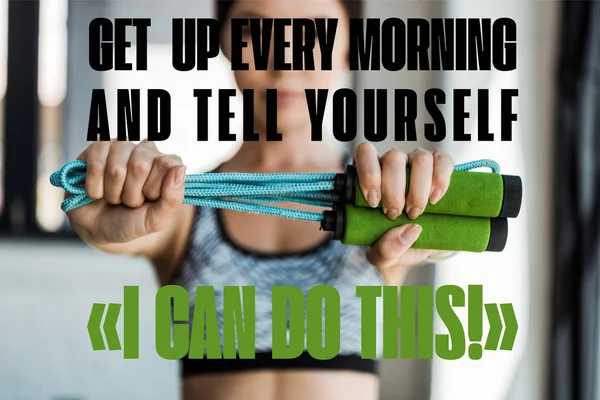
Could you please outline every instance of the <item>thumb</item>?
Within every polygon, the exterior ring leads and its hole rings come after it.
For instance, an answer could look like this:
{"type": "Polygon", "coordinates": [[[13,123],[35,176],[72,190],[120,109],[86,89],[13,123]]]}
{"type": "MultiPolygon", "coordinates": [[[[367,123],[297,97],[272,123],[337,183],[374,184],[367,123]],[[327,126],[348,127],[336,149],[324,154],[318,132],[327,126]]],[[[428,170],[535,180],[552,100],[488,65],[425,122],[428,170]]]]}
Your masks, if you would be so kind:
{"type": "Polygon", "coordinates": [[[418,238],[422,230],[421,225],[411,224],[406,224],[399,227],[391,229],[378,240],[366,253],[367,260],[379,269],[394,266],[402,256],[418,238]]]}
{"type": "Polygon", "coordinates": [[[171,220],[173,214],[181,204],[184,198],[184,188],[186,173],[186,166],[180,165],[170,169],[166,175],[162,185],[160,198],[149,207],[146,216],[145,226],[148,233],[156,232],[166,228],[171,220]]]}

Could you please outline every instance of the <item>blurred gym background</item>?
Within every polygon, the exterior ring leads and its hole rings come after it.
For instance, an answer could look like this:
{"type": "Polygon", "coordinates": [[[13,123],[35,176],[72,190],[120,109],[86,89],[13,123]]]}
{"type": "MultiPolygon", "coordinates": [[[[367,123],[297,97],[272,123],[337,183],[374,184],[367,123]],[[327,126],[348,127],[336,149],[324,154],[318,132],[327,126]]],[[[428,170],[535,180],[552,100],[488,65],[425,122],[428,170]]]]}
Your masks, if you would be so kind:
{"type": "MultiPolygon", "coordinates": [[[[60,208],[63,192],[49,185],[49,175],[85,149],[91,90],[105,87],[112,131],[116,129],[116,88],[142,89],[142,121],[144,117],[144,89],[166,88],[172,96],[172,136],[158,148],[182,156],[190,173],[206,171],[231,156],[240,143],[219,143],[215,134],[207,144],[195,140],[196,108],[191,89],[235,87],[226,60],[212,61],[210,71],[176,72],[170,65],[171,18],[213,17],[211,1],[0,0],[0,205],[0,399],[18,400],[167,399],[179,399],[178,363],[160,359],[154,350],[154,296],[157,288],[152,271],[144,261],[106,255],[89,248],[73,235],[60,208]],[[148,40],[148,71],[93,72],[88,63],[88,25],[96,17],[153,18],[148,40]],[[86,328],[92,302],[121,302],[123,285],[140,285],[140,360],[123,360],[121,352],[92,352],[86,328]]],[[[499,132],[499,90],[519,88],[519,99],[512,105],[518,117],[511,142],[440,142],[458,163],[486,157],[499,162],[503,173],[520,175],[524,182],[524,204],[519,218],[511,222],[507,250],[498,254],[465,254],[413,271],[407,284],[460,285],[483,284],[485,302],[513,303],[520,326],[513,352],[485,352],[482,360],[386,360],[383,365],[381,399],[453,400],[458,399],[504,400],[599,399],[597,360],[600,353],[598,308],[600,157],[599,121],[600,65],[600,2],[583,1],[498,0],[494,1],[433,1],[367,0],[367,17],[434,18],[513,18],[517,23],[518,69],[512,72],[374,71],[357,73],[352,80],[355,89],[411,88],[420,96],[430,87],[471,89],[473,97],[466,102],[467,132],[477,132],[476,89],[490,89],[490,132],[499,132]]],[[[432,142],[400,143],[391,139],[378,145],[382,152],[392,146],[409,151],[417,145],[432,149],[432,142]]],[[[451,101],[443,111],[451,137],[451,101]]],[[[419,102],[419,126],[428,121],[424,106],[419,102]]]]}

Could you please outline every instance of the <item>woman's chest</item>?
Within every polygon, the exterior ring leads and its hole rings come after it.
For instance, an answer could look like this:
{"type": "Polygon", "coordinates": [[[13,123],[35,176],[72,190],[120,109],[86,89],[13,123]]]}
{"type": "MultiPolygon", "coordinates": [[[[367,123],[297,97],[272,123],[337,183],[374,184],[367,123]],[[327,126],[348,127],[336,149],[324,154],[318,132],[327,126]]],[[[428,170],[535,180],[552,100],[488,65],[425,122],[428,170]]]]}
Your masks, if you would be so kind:
{"type": "Polygon", "coordinates": [[[320,230],[320,222],[283,218],[276,216],[253,214],[224,210],[218,210],[218,217],[222,233],[236,246],[254,253],[275,254],[295,253],[309,251],[318,247],[329,239],[330,233],[320,230]]]}

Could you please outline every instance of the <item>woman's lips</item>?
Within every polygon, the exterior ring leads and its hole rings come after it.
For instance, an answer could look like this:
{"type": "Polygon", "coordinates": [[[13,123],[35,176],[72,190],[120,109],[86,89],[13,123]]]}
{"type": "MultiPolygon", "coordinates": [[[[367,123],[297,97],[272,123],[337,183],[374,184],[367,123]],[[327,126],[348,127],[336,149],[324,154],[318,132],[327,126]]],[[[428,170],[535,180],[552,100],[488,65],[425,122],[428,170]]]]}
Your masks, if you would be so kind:
{"type": "MultiPolygon", "coordinates": [[[[298,91],[282,90],[277,90],[277,105],[282,106],[289,105],[297,102],[303,99],[303,93],[298,91]]],[[[265,98],[266,100],[266,95],[265,98]]]]}

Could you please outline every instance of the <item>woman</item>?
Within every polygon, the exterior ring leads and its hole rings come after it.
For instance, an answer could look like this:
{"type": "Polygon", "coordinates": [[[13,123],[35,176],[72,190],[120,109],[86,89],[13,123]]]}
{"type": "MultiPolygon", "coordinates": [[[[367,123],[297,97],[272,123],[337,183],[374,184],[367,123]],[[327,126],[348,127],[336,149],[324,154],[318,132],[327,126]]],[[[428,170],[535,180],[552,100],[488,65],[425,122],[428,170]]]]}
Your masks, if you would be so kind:
{"type": "MultiPolygon", "coordinates": [[[[360,358],[360,301],[354,292],[357,285],[399,285],[409,268],[426,260],[433,251],[410,249],[422,230],[414,223],[390,230],[373,246],[367,249],[342,245],[320,229],[317,223],[223,210],[204,209],[183,205],[185,169],[179,157],[159,153],[153,143],[144,141],[139,144],[112,141],[92,143],[78,158],[88,163],[86,187],[89,196],[99,201],[69,212],[70,222],[81,237],[92,246],[111,253],[138,255],[150,260],[162,284],[179,284],[187,288],[193,303],[196,285],[214,286],[218,306],[224,285],[256,286],[256,360],[184,360],[184,399],[330,399],[334,398],[375,399],[379,396],[375,361],[360,358]],[[316,284],[328,284],[336,287],[341,295],[342,333],[340,357],[326,361],[315,360],[306,352],[294,360],[273,360],[271,356],[270,288],[274,285],[295,285],[306,291],[316,284]]],[[[265,17],[274,18],[339,18],[331,71],[320,71],[318,45],[315,49],[316,71],[258,71],[253,69],[251,35],[246,31],[248,46],[243,48],[243,61],[251,64],[248,71],[234,71],[239,89],[255,89],[255,130],[261,137],[259,141],[245,142],[234,156],[217,169],[221,172],[342,172],[347,159],[321,142],[312,142],[304,89],[329,88],[336,75],[348,69],[348,29],[350,17],[360,17],[361,5],[358,1],[336,0],[265,0],[255,1],[237,0],[216,2],[222,33],[222,49],[227,58],[231,55],[229,30],[231,18],[265,17]],[[278,132],[282,132],[283,141],[265,141],[265,89],[278,88],[278,132]]],[[[450,157],[442,151],[428,152],[419,148],[407,154],[392,149],[379,157],[372,144],[360,144],[354,156],[362,191],[373,206],[382,201],[387,218],[394,219],[404,210],[414,220],[429,202],[436,203],[447,190],[454,165],[450,157]],[[411,165],[411,188],[405,193],[406,165],[411,165]]]]}

